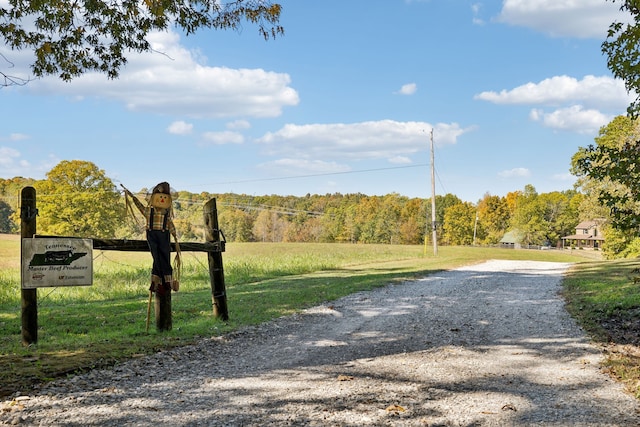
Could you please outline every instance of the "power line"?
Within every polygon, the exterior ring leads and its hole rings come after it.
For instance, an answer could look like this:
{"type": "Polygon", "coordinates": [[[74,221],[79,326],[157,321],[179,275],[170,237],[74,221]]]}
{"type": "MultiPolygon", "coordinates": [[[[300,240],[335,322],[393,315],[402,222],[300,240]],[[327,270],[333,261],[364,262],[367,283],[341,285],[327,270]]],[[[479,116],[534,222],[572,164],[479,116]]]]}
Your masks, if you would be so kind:
{"type": "MultiPolygon", "coordinates": [[[[294,179],[315,177],[352,174],[364,173],[380,171],[414,168],[423,167],[430,165],[425,163],[420,164],[370,169],[356,170],[352,171],[332,172],[302,175],[296,175],[280,177],[263,178],[249,179],[245,180],[225,181],[206,184],[200,184],[192,185],[192,187],[197,187],[218,185],[235,184],[255,182],[262,182],[294,179]]],[[[39,197],[57,197],[70,195],[68,193],[55,193],[51,194],[39,194],[39,197]]],[[[0,200],[12,198],[15,196],[0,195],[0,200]]],[[[74,194],[80,194],[85,192],[75,192],[74,194]]],[[[19,199],[19,195],[14,197],[19,199]]],[[[116,180],[112,180],[115,182],[120,182],[116,180]]]]}
{"type": "Polygon", "coordinates": [[[416,164],[414,165],[398,166],[394,167],[378,168],[359,170],[352,171],[332,172],[302,175],[287,176],[281,177],[263,178],[249,179],[245,180],[227,181],[195,185],[195,187],[200,186],[206,186],[219,185],[234,184],[256,182],[260,182],[282,180],[305,178],[325,176],[340,175],[362,173],[390,170],[413,168],[428,166],[428,164],[416,164]]]}
{"type": "MultiPolygon", "coordinates": [[[[341,175],[365,173],[390,170],[394,170],[423,167],[428,166],[427,162],[421,164],[367,169],[351,171],[333,172],[280,177],[264,178],[219,182],[218,183],[195,185],[195,187],[200,186],[207,186],[256,182],[296,179],[325,176],[341,175]]],[[[308,211],[265,205],[244,204],[236,202],[227,202],[222,205],[244,210],[258,210],[256,211],[268,210],[287,215],[294,215],[300,213],[318,217],[325,214],[321,212],[308,211]]],[[[38,194],[40,198],[68,196],[85,192],[70,193],[38,194]]],[[[183,200],[178,198],[173,201],[185,205],[189,205],[200,204],[202,201],[183,200]]],[[[4,196],[0,195],[0,200],[14,198],[11,196],[4,196]]],[[[117,179],[113,182],[119,182],[117,179]]]]}

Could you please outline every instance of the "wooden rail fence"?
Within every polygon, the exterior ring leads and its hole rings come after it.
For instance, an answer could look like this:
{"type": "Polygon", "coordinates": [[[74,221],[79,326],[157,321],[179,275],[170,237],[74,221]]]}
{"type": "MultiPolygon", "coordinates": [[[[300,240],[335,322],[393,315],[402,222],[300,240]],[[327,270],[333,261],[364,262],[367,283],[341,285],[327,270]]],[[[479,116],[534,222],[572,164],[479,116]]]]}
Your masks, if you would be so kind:
{"type": "MultiPolygon", "coordinates": [[[[225,247],[224,237],[219,229],[217,213],[216,198],[205,203],[203,210],[206,243],[192,242],[179,242],[181,251],[188,251],[207,252],[212,296],[213,312],[214,316],[222,320],[228,320],[228,314],[222,257],[225,247]]],[[[37,343],[37,331],[38,327],[37,312],[37,288],[24,289],[21,285],[21,301],[22,341],[26,344],[37,343]]],[[[45,236],[36,234],[36,218],[38,213],[36,203],[36,190],[32,187],[24,187],[21,193],[21,238],[49,238],[61,236],[45,236]]],[[[125,251],[150,251],[146,240],[108,239],[93,238],[93,249],[102,250],[125,251]]],[[[172,325],[171,314],[171,292],[167,292],[162,296],[156,295],[155,306],[156,326],[158,330],[170,330],[172,325]]],[[[176,244],[172,242],[171,247],[172,251],[176,251],[176,244]]]]}

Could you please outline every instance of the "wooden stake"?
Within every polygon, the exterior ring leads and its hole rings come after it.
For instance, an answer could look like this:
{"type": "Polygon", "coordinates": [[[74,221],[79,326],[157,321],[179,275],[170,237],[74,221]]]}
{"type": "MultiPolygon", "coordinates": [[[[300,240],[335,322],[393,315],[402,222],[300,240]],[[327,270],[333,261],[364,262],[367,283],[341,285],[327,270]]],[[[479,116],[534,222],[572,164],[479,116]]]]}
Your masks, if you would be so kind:
{"type": "Polygon", "coordinates": [[[150,331],[149,330],[150,318],[151,307],[153,292],[151,291],[149,291],[149,295],[147,311],[146,322],[146,332],[150,331]]]}

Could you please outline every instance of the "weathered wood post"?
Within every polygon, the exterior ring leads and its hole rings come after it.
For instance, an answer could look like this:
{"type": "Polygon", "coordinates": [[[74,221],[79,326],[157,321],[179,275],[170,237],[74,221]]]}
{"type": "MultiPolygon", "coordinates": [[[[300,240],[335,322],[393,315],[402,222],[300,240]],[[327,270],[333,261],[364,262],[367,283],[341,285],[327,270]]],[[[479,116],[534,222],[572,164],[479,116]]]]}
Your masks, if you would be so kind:
{"type": "MultiPolygon", "coordinates": [[[[22,341],[26,345],[37,343],[38,335],[37,289],[23,289],[21,284],[21,329],[22,341]]],[[[21,238],[32,238],[36,233],[36,217],[37,213],[36,204],[36,191],[33,187],[29,186],[22,189],[21,196],[21,210],[20,214],[21,220],[21,238]]],[[[22,252],[22,239],[21,241],[21,254],[22,252]]]]}
{"type": "Polygon", "coordinates": [[[214,198],[205,203],[204,210],[205,238],[206,242],[216,243],[220,244],[219,251],[208,252],[209,271],[212,293],[213,312],[214,316],[224,321],[228,320],[228,314],[222,257],[222,244],[220,236],[221,234],[219,228],[216,203],[216,199],[214,198]]]}
{"type": "Polygon", "coordinates": [[[156,328],[159,331],[170,331],[172,328],[172,301],[171,297],[172,291],[169,287],[169,289],[165,289],[163,293],[155,292],[155,298],[154,309],[156,328]]]}
{"type": "Polygon", "coordinates": [[[168,288],[161,296],[157,291],[155,294],[155,311],[156,329],[159,331],[168,331],[172,329],[171,295],[172,291],[168,288]]]}

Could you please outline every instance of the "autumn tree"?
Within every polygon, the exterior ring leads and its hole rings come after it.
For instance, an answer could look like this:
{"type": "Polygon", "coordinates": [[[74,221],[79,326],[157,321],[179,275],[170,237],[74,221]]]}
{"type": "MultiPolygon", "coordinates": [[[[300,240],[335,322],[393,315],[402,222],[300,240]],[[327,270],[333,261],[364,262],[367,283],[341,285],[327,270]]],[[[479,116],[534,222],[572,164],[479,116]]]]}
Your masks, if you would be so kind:
{"type": "Polygon", "coordinates": [[[608,220],[603,229],[605,240],[603,251],[608,259],[623,256],[626,249],[638,236],[640,228],[640,182],[640,161],[639,157],[640,147],[638,140],[640,136],[640,126],[638,120],[625,116],[618,116],[600,130],[599,135],[595,139],[595,144],[580,148],[572,158],[571,172],[577,176],[576,188],[580,189],[584,195],[580,205],[581,220],[600,218],[608,220]]]}
{"type": "MultiPolygon", "coordinates": [[[[244,21],[257,25],[259,33],[267,40],[283,33],[283,28],[278,24],[281,11],[281,5],[267,0],[199,0],[193,1],[171,0],[126,0],[118,1],[104,0],[48,1],[8,0],[6,5],[0,8],[0,41],[14,50],[34,50],[34,60],[30,67],[36,77],[55,75],[65,81],[92,71],[106,74],[110,78],[117,78],[121,69],[127,62],[127,52],[147,52],[153,50],[149,41],[149,33],[166,31],[173,27],[189,35],[201,29],[239,29],[244,21]]],[[[27,80],[0,72],[4,80],[0,85],[24,84],[27,80]]],[[[6,68],[11,65],[11,58],[0,57],[7,62],[6,68]]]]}
{"type": "Polygon", "coordinates": [[[379,243],[378,238],[376,235],[376,218],[379,210],[383,209],[380,197],[374,196],[361,199],[356,207],[355,214],[355,220],[359,231],[358,240],[359,242],[368,243],[379,243]]]}
{"type": "Polygon", "coordinates": [[[368,197],[360,193],[347,195],[335,194],[323,196],[327,203],[319,203],[316,207],[316,211],[323,210],[324,214],[321,219],[322,226],[321,241],[326,242],[342,242],[355,243],[359,241],[362,223],[359,219],[359,205],[362,200],[368,197]]]}
{"type": "Polygon", "coordinates": [[[342,205],[328,207],[321,218],[321,224],[322,228],[320,240],[324,242],[337,242],[356,243],[360,234],[360,224],[357,218],[357,205],[348,203],[342,205]]]}
{"type": "MultiPolygon", "coordinates": [[[[461,199],[450,193],[448,193],[443,196],[437,195],[435,197],[436,213],[435,218],[437,239],[441,242],[443,235],[443,228],[445,221],[445,211],[450,207],[462,203],[461,199]]],[[[434,219],[432,218],[431,203],[431,199],[427,199],[426,222],[425,227],[428,223],[429,231],[426,236],[430,241],[432,236],[431,229],[434,219]]]]}
{"type": "Polygon", "coordinates": [[[478,242],[485,244],[497,244],[502,238],[508,229],[509,225],[510,214],[506,198],[490,195],[488,192],[478,203],[477,210],[479,228],[484,231],[478,235],[478,242]]]}
{"type": "Polygon", "coordinates": [[[304,212],[301,212],[292,216],[288,222],[284,235],[284,241],[289,242],[319,242],[322,232],[322,225],[320,219],[315,216],[311,216],[304,212]]]}
{"type": "Polygon", "coordinates": [[[117,228],[124,218],[124,206],[119,192],[111,179],[107,177],[105,171],[98,168],[95,164],[86,161],[75,160],[71,161],[62,161],[46,174],[46,179],[35,183],[37,193],[38,223],[38,233],[61,236],[113,238],[117,228]]]}
{"type": "Polygon", "coordinates": [[[577,153],[572,157],[572,171],[579,179],[579,184],[609,210],[613,227],[622,231],[631,231],[636,234],[640,226],[640,123],[636,120],[626,116],[618,116],[606,126],[601,129],[593,144],[585,148],[581,147],[577,153]]]}
{"type": "MultiPolygon", "coordinates": [[[[616,146],[599,145],[595,148],[591,146],[585,151],[587,161],[579,165],[582,171],[594,178],[604,177],[620,188],[602,193],[599,198],[612,212],[612,226],[618,234],[628,236],[619,240],[628,240],[631,234],[637,235],[640,224],[640,210],[638,206],[640,190],[640,146],[638,142],[637,127],[635,123],[630,126],[634,128],[623,143],[616,146]]],[[[632,23],[615,22],[610,25],[607,38],[602,45],[602,51],[607,55],[607,64],[614,76],[623,80],[628,91],[635,94],[636,98],[627,109],[630,119],[636,119],[640,112],[640,9],[636,1],[626,0],[619,2],[621,11],[631,14],[632,23]]]]}
{"type": "Polygon", "coordinates": [[[400,244],[422,244],[426,231],[426,203],[424,199],[415,198],[408,200],[404,203],[400,213],[399,237],[400,235],[400,244]]]}
{"type": "Polygon", "coordinates": [[[20,226],[19,208],[20,196],[22,189],[27,186],[32,186],[36,180],[29,178],[16,177],[7,179],[0,178],[0,204],[6,203],[0,207],[0,230],[5,230],[0,232],[13,232],[19,230],[20,226]]]}
{"type": "Polygon", "coordinates": [[[526,185],[524,191],[518,194],[515,205],[515,210],[510,220],[510,228],[521,232],[524,236],[524,243],[528,245],[539,245],[547,242],[548,226],[545,215],[544,203],[539,199],[537,191],[532,185],[526,185]]]}
{"type": "Polygon", "coordinates": [[[243,242],[248,242],[253,240],[253,219],[251,215],[243,210],[230,207],[224,208],[221,205],[219,216],[219,227],[223,231],[225,238],[230,241],[243,242]]]}
{"type": "Polygon", "coordinates": [[[14,231],[15,225],[11,218],[14,211],[12,210],[10,205],[2,200],[0,200],[0,233],[9,233],[14,231]]]}
{"type": "MultiPolygon", "coordinates": [[[[344,232],[347,214],[347,210],[332,206],[326,209],[320,220],[322,229],[321,235],[320,237],[321,241],[331,243],[341,241],[341,236],[344,232]]],[[[350,241],[347,237],[345,240],[350,241]]]]}
{"type": "Polygon", "coordinates": [[[556,192],[544,193],[538,195],[537,203],[542,211],[544,222],[546,228],[545,243],[556,245],[560,241],[563,236],[574,234],[575,227],[579,222],[579,216],[576,205],[571,204],[571,199],[576,195],[576,191],[566,191],[562,192],[554,191],[556,192]]]}
{"type": "Polygon", "coordinates": [[[471,245],[473,242],[473,235],[476,213],[476,208],[470,202],[462,202],[446,208],[444,216],[443,234],[443,238],[447,244],[454,245],[471,245]]]}
{"type": "Polygon", "coordinates": [[[277,212],[268,210],[264,210],[260,211],[253,225],[253,233],[257,241],[266,242],[278,242],[282,241],[286,227],[286,224],[277,212]]]}
{"type": "Polygon", "coordinates": [[[400,240],[400,215],[402,207],[406,202],[407,198],[396,193],[385,195],[381,200],[382,209],[376,211],[375,220],[375,227],[374,231],[376,236],[376,243],[398,244],[400,240]]]}

